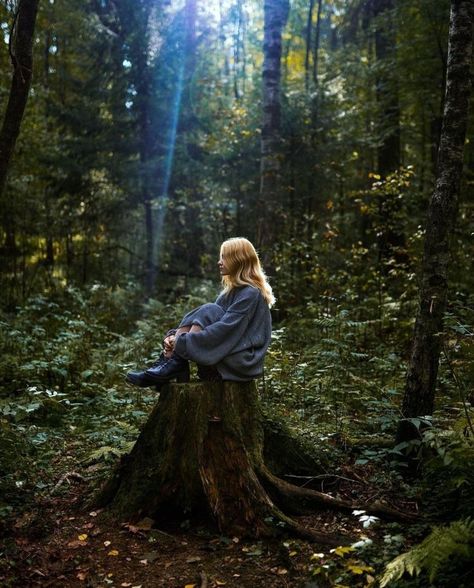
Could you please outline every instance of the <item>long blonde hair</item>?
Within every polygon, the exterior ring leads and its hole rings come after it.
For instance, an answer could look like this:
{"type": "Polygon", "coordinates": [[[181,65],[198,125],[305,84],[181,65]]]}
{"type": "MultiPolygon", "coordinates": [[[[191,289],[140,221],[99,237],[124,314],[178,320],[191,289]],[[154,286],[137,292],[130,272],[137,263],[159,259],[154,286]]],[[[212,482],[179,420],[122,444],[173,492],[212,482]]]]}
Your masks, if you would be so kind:
{"type": "Polygon", "coordinates": [[[222,243],[220,250],[220,254],[224,260],[230,275],[222,276],[223,291],[227,293],[236,287],[250,285],[259,289],[270,308],[275,302],[271,287],[261,266],[257,252],[251,242],[245,238],[239,237],[235,237],[227,240],[222,243]]]}

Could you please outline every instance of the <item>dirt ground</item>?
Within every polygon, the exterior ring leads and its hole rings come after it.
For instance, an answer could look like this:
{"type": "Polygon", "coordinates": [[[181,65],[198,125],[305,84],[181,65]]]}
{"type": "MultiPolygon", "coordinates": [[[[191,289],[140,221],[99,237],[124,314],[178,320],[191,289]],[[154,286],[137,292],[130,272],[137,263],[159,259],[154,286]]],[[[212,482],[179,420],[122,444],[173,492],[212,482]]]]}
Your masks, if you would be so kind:
{"type": "MultiPolygon", "coordinates": [[[[233,537],[225,537],[207,526],[187,521],[175,526],[145,519],[132,525],[125,521],[112,521],[106,511],[92,511],[84,507],[84,498],[89,490],[85,482],[72,480],[59,497],[51,497],[23,516],[15,522],[6,539],[4,549],[7,556],[0,565],[0,585],[5,588],[49,587],[114,588],[122,587],[139,588],[215,588],[221,586],[236,588],[296,587],[313,586],[310,573],[311,557],[314,552],[329,551],[329,547],[284,537],[273,540],[249,541],[233,537]]],[[[301,523],[319,530],[357,537],[357,520],[350,515],[328,511],[322,511],[311,516],[297,518],[301,523]]]]}

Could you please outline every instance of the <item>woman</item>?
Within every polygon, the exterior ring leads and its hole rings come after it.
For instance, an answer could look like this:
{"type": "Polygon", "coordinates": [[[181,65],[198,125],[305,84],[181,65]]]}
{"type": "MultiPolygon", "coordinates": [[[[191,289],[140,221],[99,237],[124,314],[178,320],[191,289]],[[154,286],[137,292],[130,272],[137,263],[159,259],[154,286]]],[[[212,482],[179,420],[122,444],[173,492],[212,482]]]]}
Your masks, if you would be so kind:
{"type": "Polygon", "coordinates": [[[188,359],[198,363],[198,374],[201,379],[248,381],[262,375],[264,357],[270,343],[271,333],[271,317],[269,309],[275,301],[271,288],[268,283],[253,245],[246,238],[232,238],[225,241],[221,246],[218,264],[224,288],[214,303],[204,304],[185,315],[177,329],[169,331],[164,341],[164,353],[152,367],[143,372],[128,372],[127,381],[140,386],[151,386],[172,380],[189,381],[189,370],[188,359]]]}

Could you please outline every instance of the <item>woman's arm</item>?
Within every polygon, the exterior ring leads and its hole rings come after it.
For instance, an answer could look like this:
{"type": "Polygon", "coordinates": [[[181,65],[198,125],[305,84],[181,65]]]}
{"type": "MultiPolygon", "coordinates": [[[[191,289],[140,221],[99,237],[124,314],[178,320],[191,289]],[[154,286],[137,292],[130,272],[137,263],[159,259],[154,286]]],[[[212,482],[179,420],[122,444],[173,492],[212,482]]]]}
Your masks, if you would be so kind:
{"type": "Polygon", "coordinates": [[[260,291],[256,288],[248,287],[238,294],[236,299],[228,308],[220,320],[210,325],[199,332],[182,334],[175,340],[175,350],[178,355],[204,365],[214,365],[230,354],[241,339],[255,313],[260,296],[260,291]]]}

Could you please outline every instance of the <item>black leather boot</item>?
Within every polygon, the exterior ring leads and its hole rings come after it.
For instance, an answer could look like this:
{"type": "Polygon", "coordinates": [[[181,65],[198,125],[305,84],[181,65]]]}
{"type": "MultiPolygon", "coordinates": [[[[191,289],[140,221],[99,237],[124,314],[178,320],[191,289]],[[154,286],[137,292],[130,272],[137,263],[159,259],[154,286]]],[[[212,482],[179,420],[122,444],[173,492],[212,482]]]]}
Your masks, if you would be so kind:
{"type": "MultiPolygon", "coordinates": [[[[131,371],[126,374],[126,380],[127,382],[140,387],[147,387],[156,385],[156,381],[152,379],[147,375],[145,371],[131,371]]],[[[165,357],[163,352],[160,356],[150,367],[150,369],[156,368],[168,362],[168,358],[165,357]]]]}
{"type": "Polygon", "coordinates": [[[155,383],[166,382],[175,379],[179,382],[189,382],[190,378],[189,365],[188,361],[174,354],[167,361],[155,367],[151,367],[150,369],[146,370],[145,375],[155,383]]]}

